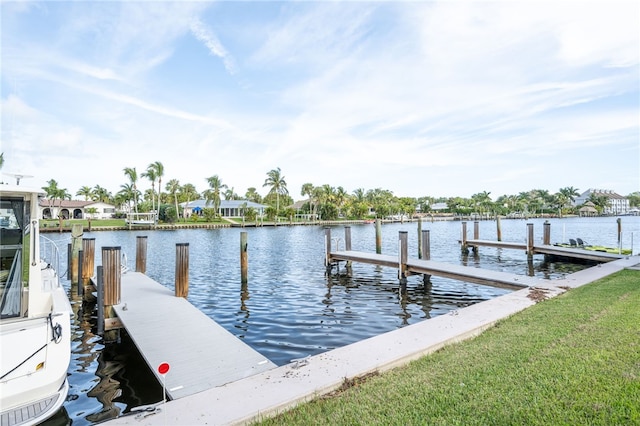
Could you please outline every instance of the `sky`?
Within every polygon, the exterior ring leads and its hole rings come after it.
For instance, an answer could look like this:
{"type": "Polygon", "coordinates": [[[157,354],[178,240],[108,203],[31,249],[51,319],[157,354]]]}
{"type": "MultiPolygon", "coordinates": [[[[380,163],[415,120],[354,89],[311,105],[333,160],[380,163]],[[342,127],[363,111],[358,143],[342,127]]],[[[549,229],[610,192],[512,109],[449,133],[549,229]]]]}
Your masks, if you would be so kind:
{"type": "MultiPolygon", "coordinates": [[[[56,1],[1,1],[1,149],[5,161],[1,172],[31,175],[20,184],[40,188],[53,178],[74,197],[80,187],[100,185],[115,194],[129,181],[122,169],[135,167],[139,177],[153,161],[164,165],[163,185],[171,179],[192,184],[201,192],[208,188],[206,178],[215,175],[241,196],[252,186],[265,196],[267,172],[279,167],[294,200],[300,200],[302,184],[341,186],[351,194],[356,188],[389,190],[398,197],[467,197],[486,191],[493,198],[541,188],[554,193],[563,187],[610,189],[624,196],[640,189],[640,1],[547,1],[282,2],[56,1]]],[[[151,189],[151,182],[140,176],[138,188],[151,189]]]]}

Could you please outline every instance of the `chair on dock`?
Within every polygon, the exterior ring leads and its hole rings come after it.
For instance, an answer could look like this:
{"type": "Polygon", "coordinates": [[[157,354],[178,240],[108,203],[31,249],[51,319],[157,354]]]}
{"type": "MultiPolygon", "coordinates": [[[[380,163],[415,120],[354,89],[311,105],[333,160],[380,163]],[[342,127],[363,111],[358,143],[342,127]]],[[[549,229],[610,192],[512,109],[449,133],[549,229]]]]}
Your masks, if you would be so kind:
{"type": "Polygon", "coordinates": [[[576,240],[572,239],[569,239],[569,243],[571,247],[576,247],[577,245],[576,240]]]}
{"type": "Polygon", "coordinates": [[[578,246],[581,247],[589,246],[588,245],[588,243],[587,243],[580,238],[576,238],[578,246]]]}

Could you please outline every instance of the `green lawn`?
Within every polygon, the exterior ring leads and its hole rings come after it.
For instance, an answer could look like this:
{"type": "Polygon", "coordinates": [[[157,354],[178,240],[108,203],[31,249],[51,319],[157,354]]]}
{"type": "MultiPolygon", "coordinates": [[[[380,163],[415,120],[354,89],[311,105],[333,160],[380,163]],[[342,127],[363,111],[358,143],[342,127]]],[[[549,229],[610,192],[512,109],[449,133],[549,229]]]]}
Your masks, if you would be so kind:
{"type": "Polygon", "coordinates": [[[501,322],[478,337],[443,349],[401,368],[345,384],[344,389],[301,406],[259,424],[288,425],[533,425],[640,425],[640,271],[627,270],[542,302],[501,322]]]}

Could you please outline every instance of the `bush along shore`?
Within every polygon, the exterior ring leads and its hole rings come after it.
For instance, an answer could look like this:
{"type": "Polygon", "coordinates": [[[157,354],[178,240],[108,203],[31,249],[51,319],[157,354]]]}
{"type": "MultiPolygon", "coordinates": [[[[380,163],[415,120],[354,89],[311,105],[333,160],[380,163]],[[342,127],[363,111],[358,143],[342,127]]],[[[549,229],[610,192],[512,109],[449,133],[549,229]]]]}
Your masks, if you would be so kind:
{"type": "Polygon", "coordinates": [[[267,425],[350,424],[407,425],[512,425],[516,424],[543,425],[567,424],[612,425],[640,425],[640,270],[626,270],[540,303],[503,321],[474,339],[450,346],[403,367],[381,374],[372,374],[357,380],[346,381],[341,389],[258,424],[267,425]]]}

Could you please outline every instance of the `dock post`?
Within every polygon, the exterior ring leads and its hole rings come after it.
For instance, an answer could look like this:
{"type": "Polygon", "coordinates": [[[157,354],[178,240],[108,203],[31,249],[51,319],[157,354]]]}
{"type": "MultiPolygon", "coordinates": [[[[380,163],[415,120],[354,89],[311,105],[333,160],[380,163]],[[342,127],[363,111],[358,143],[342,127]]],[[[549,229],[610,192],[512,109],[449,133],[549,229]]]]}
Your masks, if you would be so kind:
{"type": "Polygon", "coordinates": [[[550,223],[546,220],[543,225],[543,244],[546,245],[550,245],[550,223]]]}
{"type": "Polygon", "coordinates": [[[418,259],[422,259],[423,257],[423,246],[422,248],[423,242],[422,224],[422,220],[420,217],[418,220],[418,259]]]}
{"type": "Polygon", "coordinates": [[[527,252],[528,258],[532,258],[533,254],[534,242],[534,224],[532,223],[528,223],[527,226],[528,233],[527,234],[527,252]]]}
{"type": "Polygon", "coordinates": [[[408,231],[399,231],[399,257],[398,276],[402,292],[406,291],[407,279],[407,273],[408,245],[408,231]]]}
{"type": "Polygon", "coordinates": [[[618,245],[620,246],[621,241],[622,227],[622,223],[621,218],[617,218],[616,223],[617,221],[617,237],[618,245]]]}
{"type": "Polygon", "coordinates": [[[97,295],[96,299],[97,319],[97,335],[103,335],[104,331],[104,281],[103,266],[99,265],[96,269],[96,290],[97,295]]]}
{"type": "MultiPolygon", "coordinates": [[[[345,226],[345,249],[346,251],[350,251],[352,250],[351,241],[351,228],[349,225],[345,226]]],[[[346,265],[347,276],[351,277],[352,275],[352,261],[346,261],[346,265]]]]}
{"type": "MultiPolygon", "coordinates": [[[[67,245],[67,271],[71,271],[72,257],[72,245],[73,244],[69,243],[67,245]]],[[[69,280],[70,282],[72,278],[70,273],[68,273],[67,276],[69,280]]]]}
{"type": "Polygon", "coordinates": [[[502,241],[502,240],[501,219],[499,215],[496,216],[497,235],[497,241],[502,241]]]}
{"type": "Polygon", "coordinates": [[[77,291],[76,296],[81,297],[83,296],[84,292],[84,251],[80,249],[78,256],[78,272],[79,280],[77,286],[77,291]]]}
{"type": "Polygon", "coordinates": [[[375,223],[375,230],[376,236],[375,234],[376,247],[376,251],[377,255],[382,253],[381,224],[381,220],[378,218],[376,218],[375,223]]]}
{"type": "Polygon", "coordinates": [[[330,256],[331,250],[331,228],[329,227],[325,227],[325,266],[328,273],[330,273],[331,269],[331,254],[330,256]]]}
{"type": "Polygon", "coordinates": [[[248,254],[247,250],[248,246],[248,240],[247,233],[248,232],[244,231],[240,233],[240,256],[241,278],[241,283],[245,285],[248,281],[248,254]]]}
{"type": "Polygon", "coordinates": [[[147,236],[137,236],[136,241],[136,272],[140,272],[144,274],[146,273],[147,244],[147,236]]]}
{"type": "Polygon", "coordinates": [[[175,297],[188,297],[189,281],[189,243],[176,243],[176,255],[175,278],[175,297]]]}
{"type": "Polygon", "coordinates": [[[84,287],[89,284],[91,278],[94,274],[95,264],[95,238],[83,238],[82,243],[83,260],[82,277],[82,283],[84,287]]]}
{"type": "MultiPolygon", "coordinates": [[[[430,230],[423,230],[422,233],[422,243],[421,241],[423,258],[425,260],[430,260],[430,230]]],[[[430,283],[431,274],[423,274],[423,282],[426,284],[430,283]]]]}
{"type": "MultiPolygon", "coordinates": [[[[479,240],[480,239],[479,234],[479,221],[474,221],[474,238],[475,240],[479,240]]],[[[473,246],[472,250],[473,250],[474,253],[478,251],[478,246],[473,246]]]]}
{"type": "Polygon", "coordinates": [[[103,291],[103,298],[102,302],[104,309],[104,334],[103,339],[107,342],[115,342],[119,340],[119,330],[106,330],[106,324],[109,319],[117,317],[112,305],[120,304],[121,300],[121,247],[102,247],[103,283],[102,287],[103,291]]]}
{"type": "Polygon", "coordinates": [[[78,274],[78,261],[79,251],[81,250],[82,242],[83,229],[82,224],[76,223],[78,224],[73,224],[71,233],[72,239],[72,245],[71,252],[72,256],[70,273],[71,277],[71,284],[78,284],[80,280],[78,274]]]}
{"type": "Polygon", "coordinates": [[[462,224],[461,239],[461,250],[464,252],[468,252],[467,241],[467,222],[463,220],[462,224]]]}

